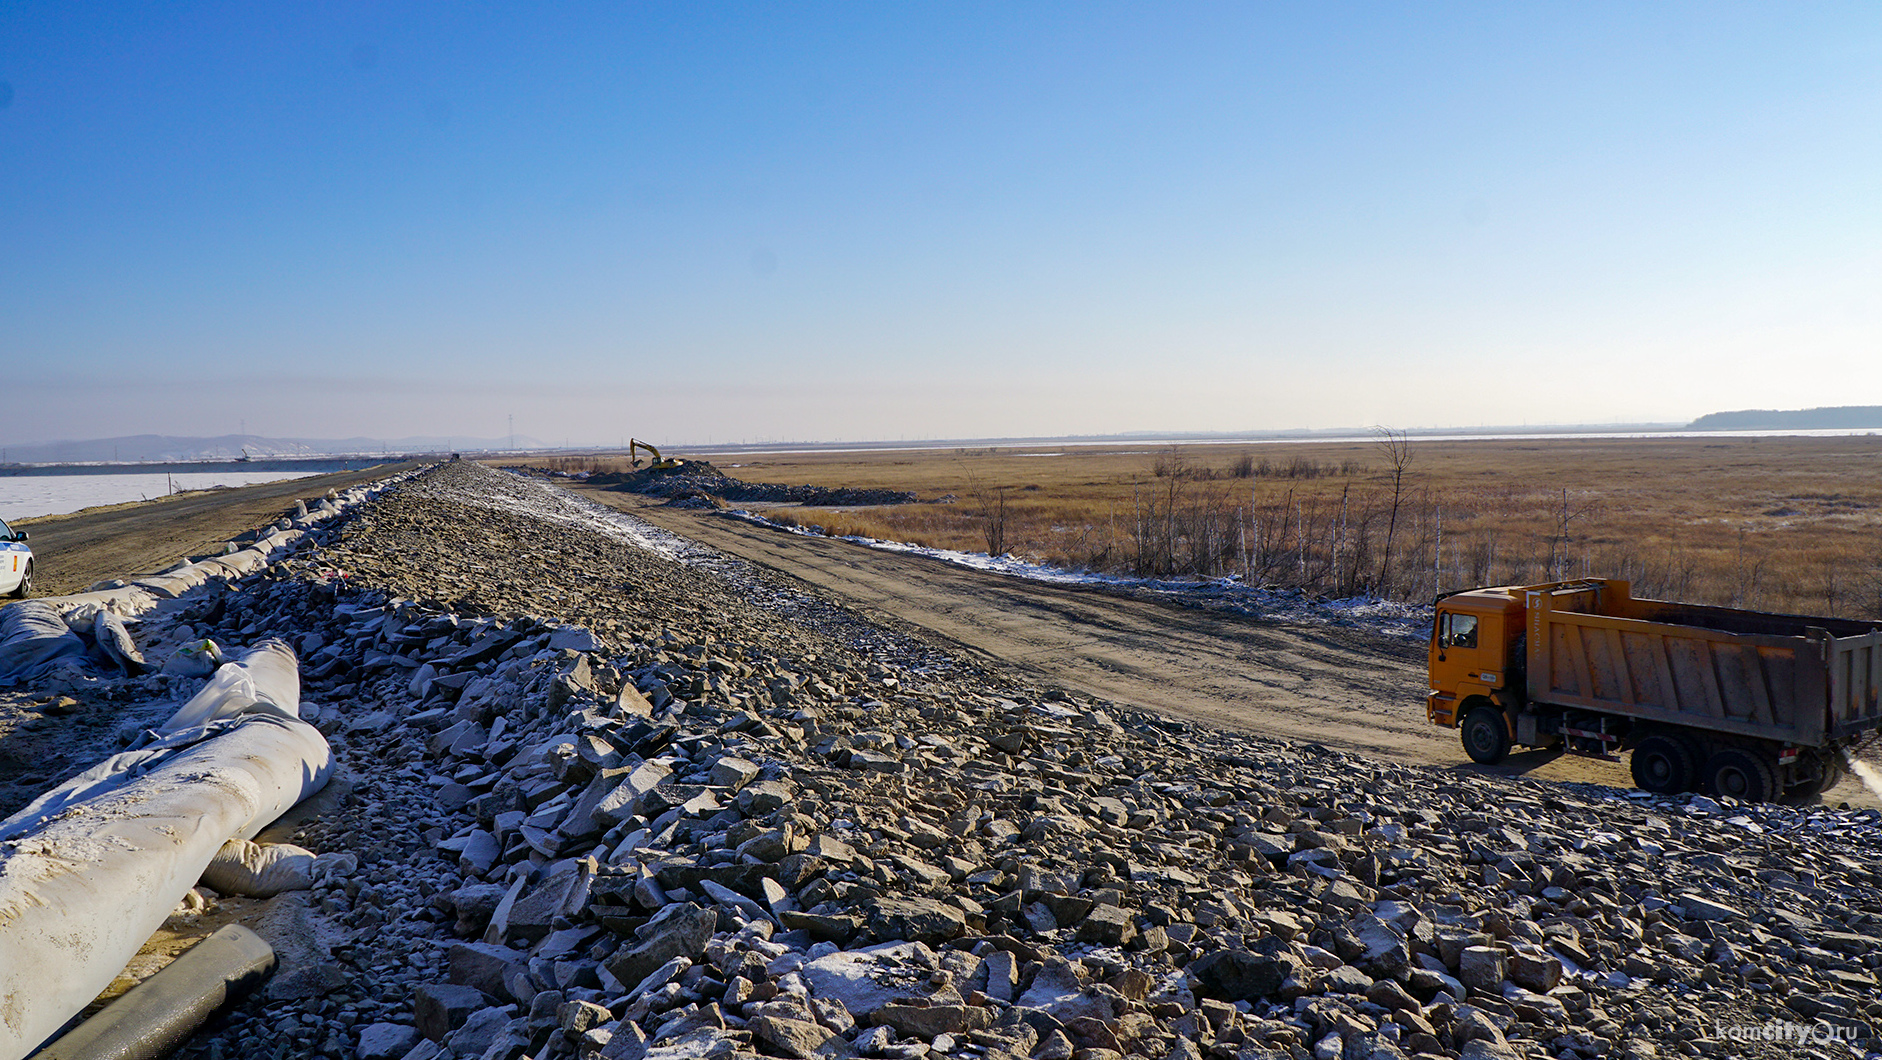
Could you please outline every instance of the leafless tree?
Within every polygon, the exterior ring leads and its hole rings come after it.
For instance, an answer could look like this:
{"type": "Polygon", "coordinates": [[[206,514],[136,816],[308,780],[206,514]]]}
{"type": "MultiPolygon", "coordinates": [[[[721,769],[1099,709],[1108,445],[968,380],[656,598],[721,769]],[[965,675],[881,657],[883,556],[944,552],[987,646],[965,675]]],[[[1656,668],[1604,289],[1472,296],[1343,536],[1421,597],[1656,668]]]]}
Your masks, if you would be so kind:
{"type": "Polygon", "coordinates": [[[1377,591],[1383,596],[1389,596],[1391,591],[1390,572],[1396,528],[1402,504],[1405,478],[1413,461],[1413,448],[1406,431],[1376,425],[1373,429],[1376,436],[1375,446],[1386,461],[1392,482],[1391,504],[1377,591]]]}
{"type": "Polygon", "coordinates": [[[1553,580],[1559,581],[1566,579],[1569,560],[1569,552],[1573,541],[1571,525],[1585,517],[1601,510],[1603,506],[1598,499],[1587,500],[1578,506],[1571,507],[1569,491],[1564,487],[1560,492],[1560,501],[1555,520],[1555,532],[1551,537],[1547,568],[1553,580]]]}

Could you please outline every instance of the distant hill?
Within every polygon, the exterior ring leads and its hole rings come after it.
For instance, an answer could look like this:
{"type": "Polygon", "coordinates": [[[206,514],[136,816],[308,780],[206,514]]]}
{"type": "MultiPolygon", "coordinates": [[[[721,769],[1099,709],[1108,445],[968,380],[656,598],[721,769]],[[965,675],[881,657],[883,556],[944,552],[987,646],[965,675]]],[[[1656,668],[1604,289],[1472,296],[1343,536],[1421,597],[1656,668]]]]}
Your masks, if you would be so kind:
{"type": "MultiPolygon", "coordinates": [[[[231,435],[212,438],[139,435],[114,438],[5,446],[4,462],[35,464],[69,463],[170,462],[234,459],[246,453],[252,457],[281,457],[340,456],[453,451],[503,450],[513,447],[510,438],[488,439],[461,437],[419,436],[391,439],[360,438],[334,439],[288,439],[243,435],[231,435]]],[[[513,446],[524,449],[542,448],[544,444],[533,438],[518,435],[513,446]]]]}
{"type": "Polygon", "coordinates": [[[1689,429],[1704,430],[1882,429],[1882,406],[1842,406],[1792,410],[1747,410],[1712,413],[1698,418],[1689,425],[1689,429]]]}

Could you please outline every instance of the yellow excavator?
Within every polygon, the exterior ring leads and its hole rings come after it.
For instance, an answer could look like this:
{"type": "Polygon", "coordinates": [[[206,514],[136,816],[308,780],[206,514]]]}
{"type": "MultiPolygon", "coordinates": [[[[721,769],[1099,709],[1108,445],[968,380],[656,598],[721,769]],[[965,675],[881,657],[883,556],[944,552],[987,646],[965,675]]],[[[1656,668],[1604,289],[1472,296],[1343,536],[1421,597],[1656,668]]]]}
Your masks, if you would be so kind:
{"type": "Polygon", "coordinates": [[[635,455],[639,450],[645,450],[651,457],[646,470],[656,472],[664,472],[676,470],[684,465],[685,461],[669,458],[663,458],[657,448],[650,444],[641,442],[636,439],[630,439],[630,458],[635,468],[641,468],[642,460],[635,455]]]}

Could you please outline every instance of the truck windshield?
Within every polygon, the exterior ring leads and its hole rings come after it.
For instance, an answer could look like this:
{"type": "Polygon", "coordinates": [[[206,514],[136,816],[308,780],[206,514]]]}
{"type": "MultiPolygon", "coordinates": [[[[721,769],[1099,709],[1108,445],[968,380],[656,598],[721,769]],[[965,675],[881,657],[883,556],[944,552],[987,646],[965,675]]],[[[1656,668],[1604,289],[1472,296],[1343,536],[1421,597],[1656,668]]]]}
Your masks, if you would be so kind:
{"type": "Polygon", "coordinates": [[[1447,613],[1442,616],[1440,629],[1439,646],[1443,648],[1476,648],[1478,633],[1478,620],[1476,616],[1456,613],[1447,613]]]}

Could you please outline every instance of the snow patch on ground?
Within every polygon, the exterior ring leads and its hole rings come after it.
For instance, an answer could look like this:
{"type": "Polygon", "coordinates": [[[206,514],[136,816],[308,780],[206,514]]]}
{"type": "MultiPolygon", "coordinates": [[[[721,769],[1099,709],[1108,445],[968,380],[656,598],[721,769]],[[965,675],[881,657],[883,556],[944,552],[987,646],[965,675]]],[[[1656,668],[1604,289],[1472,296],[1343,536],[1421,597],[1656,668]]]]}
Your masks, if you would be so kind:
{"type": "MultiPolygon", "coordinates": [[[[1363,628],[1384,636],[1420,643],[1430,634],[1433,609],[1427,605],[1414,605],[1367,597],[1324,600],[1312,598],[1298,590],[1279,590],[1244,584],[1239,575],[1212,579],[1152,579],[1076,570],[1029,562],[1009,554],[996,557],[984,553],[932,548],[910,543],[846,535],[840,539],[884,551],[919,555],[972,569],[1051,584],[1099,587],[1128,593],[1159,596],[1210,607],[1307,623],[1363,628]]],[[[811,528],[784,525],[746,509],[732,509],[723,514],[779,531],[817,537],[826,536],[811,528]]]]}
{"type": "Polygon", "coordinates": [[[424,487],[431,492],[471,505],[504,511],[591,531],[670,559],[687,562],[698,548],[687,541],[625,513],[615,511],[569,492],[514,472],[509,472],[511,490],[476,490],[427,482],[424,487]]]}
{"type": "Polygon", "coordinates": [[[515,513],[598,533],[712,575],[735,587],[744,599],[812,628],[824,629],[847,639],[852,646],[878,659],[921,673],[948,673],[958,668],[953,659],[921,642],[861,620],[827,600],[780,585],[750,563],[649,524],[631,514],[611,509],[528,473],[503,469],[508,481],[492,480],[490,491],[426,482],[424,488],[465,503],[515,513]]]}

